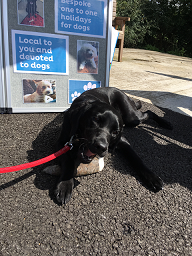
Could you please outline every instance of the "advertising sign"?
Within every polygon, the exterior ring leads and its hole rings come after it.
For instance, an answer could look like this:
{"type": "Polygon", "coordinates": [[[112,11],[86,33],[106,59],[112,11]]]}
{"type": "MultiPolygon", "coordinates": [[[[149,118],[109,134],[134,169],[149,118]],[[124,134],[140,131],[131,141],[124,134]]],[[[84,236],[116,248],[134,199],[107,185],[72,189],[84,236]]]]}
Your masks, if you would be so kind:
{"type": "Polygon", "coordinates": [[[80,1],[76,0],[55,0],[55,32],[58,33],[72,34],[85,36],[105,38],[106,34],[106,30],[107,0],[87,0],[89,1],[84,0],[80,1]]]}
{"type": "Polygon", "coordinates": [[[68,75],[68,47],[69,49],[68,42],[68,36],[59,35],[33,32],[16,30],[12,30],[12,40],[13,62],[14,72],[23,73],[33,73],[65,75],[68,75]]]}
{"type": "Polygon", "coordinates": [[[1,15],[0,24],[0,56],[0,68],[2,71],[0,74],[0,111],[4,113],[11,113],[62,112],[69,108],[73,101],[85,91],[96,88],[109,86],[110,59],[111,39],[113,0],[24,0],[0,0],[1,15]]]}

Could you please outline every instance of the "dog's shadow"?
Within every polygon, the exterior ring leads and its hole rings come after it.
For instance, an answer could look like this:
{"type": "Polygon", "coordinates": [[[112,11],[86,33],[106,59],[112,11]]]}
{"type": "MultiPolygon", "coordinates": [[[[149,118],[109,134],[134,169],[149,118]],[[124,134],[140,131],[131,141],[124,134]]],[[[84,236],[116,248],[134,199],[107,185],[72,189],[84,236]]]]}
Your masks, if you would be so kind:
{"type": "MultiPolygon", "coordinates": [[[[135,152],[138,154],[145,164],[148,167],[155,173],[163,180],[164,184],[179,184],[184,187],[188,189],[192,190],[192,181],[191,170],[192,162],[191,158],[192,146],[192,118],[172,111],[167,109],[157,107],[166,113],[164,117],[170,119],[173,126],[173,130],[167,130],[159,127],[153,120],[149,120],[135,128],[131,129],[124,129],[124,136],[127,138],[135,152]]],[[[126,175],[127,171],[139,181],[141,180],[136,173],[125,159],[118,153],[117,154],[118,160],[113,158],[112,159],[114,167],[116,170],[126,175]]],[[[145,186],[144,184],[141,185],[145,186]]]]}
{"type": "MultiPolygon", "coordinates": [[[[135,150],[147,166],[154,171],[157,175],[161,177],[166,184],[178,183],[183,186],[191,190],[192,190],[191,169],[191,158],[192,136],[192,119],[186,116],[167,110],[166,112],[174,127],[173,131],[162,129],[153,121],[149,121],[145,124],[141,124],[139,127],[131,129],[124,129],[124,135],[129,141],[134,150],[135,150]]],[[[60,133],[64,113],[56,115],[56,118],[44,127],[32,144],[33,149],[28,152],[28,161],[30,162],[47,156],[51,154],[55,153],[55,145],[60,133]]],[[[47,166],[53,165],[58,163],[57,158],[55,160],[33,168],[33,171],[36,175],[34,183],[37,188],[43,190],[49,190],[50,198],[56,203],[57,203],[54,196],[54,191],[58,177],[43,173],[42,170],[47,166]]],[[[132,170],[125,159],[119,154],[115,154],[115,157],[112,157],[112,163],[115,169],[126,174],[128,173],[134,176],[139,180],[134,170],[132,170]]],[[[75,181],[76,187],[79,181],[75,181]]]]}
{"type": "MultiPolygon", "coordinates": [[[[62,127],[64,113],[62,113],[57,115],[55,119],[46,125],[45,126],[38,135],[36,139],[32,142],[32,150],[27,151],[28,157],[27,157],[29,162],[31,162],[48,156],[56,152],[56,144],[60,134],[61,130],[61,125],[62,127]]],[[[47,167],[47,166],[56,165],[58,164],[58,158],[44,164],[34,167],[32,173],[35,173],[36,175],[34,182],[34,184],[38,189],[45,190],[49,190],[49,195],[52,200],[57,204],[58,204],[54,194],[54,191],[59,177],[57,176],[47,174],[43,172],[43,169],[47,167]]],[[[79,182],[75,179],[74,183],[74,187],[78,186],[79,182]]]]}
{"type": "MultiPolygon", "coordinates": [[[[61,127],[63,121],[63,117],[64,113],[62,113],[57,115],[55,119],[45,126],[38,135],[36,139],[32,142],[32,146],[33,150],[27,151],[28,155],[28,161],[30,162],[43,158],[56,152],[55,147],[56,149],[56,143],[60,133],[61,127]]],[[[49,190],[49,194],[51,199],[56,203],[57,203],[54,196],[54,191],[55,187],[58,177],[56,176],[47,174],[41,171],[45,168],[45,167],[56,164],[58,164],[58,160],[56,159],[33,168],[33,173],[37,174],[36,175],[34,182],[35,186],[39,189],[44,190],[49,190]]]]}

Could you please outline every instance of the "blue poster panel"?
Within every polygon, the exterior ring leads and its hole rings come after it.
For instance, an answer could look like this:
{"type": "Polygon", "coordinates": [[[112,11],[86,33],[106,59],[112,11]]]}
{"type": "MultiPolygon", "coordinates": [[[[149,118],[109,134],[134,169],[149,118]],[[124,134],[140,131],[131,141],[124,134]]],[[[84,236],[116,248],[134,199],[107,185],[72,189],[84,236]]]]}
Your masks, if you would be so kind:
{"type": "Polygon", "coordinates": [[[71,103],[84,92],[88,90],[101,87],[101,81],[97,81],[81,80],[69,80],[69,93],[68,98],[69,100],[69,104],[73,104],[71,103]]]}
{"type": "Polygon", "coordinates": [[[34,73],[47,74],[68,75],[69,43],[68,36],[40,33],[25,31],[16,30],[12,30],[12,40],[13,62],[14,72],[21,73],[34,73]]]}
{"type": "Polygon", "coordinates": [[[84,0],[80,1],[76,0],[55,0],[55,32],[58,33],[72,34],[84,36],[89,36],[102,38],[106,38],[106,29],[107,7],[107,0],[84,0]]]}

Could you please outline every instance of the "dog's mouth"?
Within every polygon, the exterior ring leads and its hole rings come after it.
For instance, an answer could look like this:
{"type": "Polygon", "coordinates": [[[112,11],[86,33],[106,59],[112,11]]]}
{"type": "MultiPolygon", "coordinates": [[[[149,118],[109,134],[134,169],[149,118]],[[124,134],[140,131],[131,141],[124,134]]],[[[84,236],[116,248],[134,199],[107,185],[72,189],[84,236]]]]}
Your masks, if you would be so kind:
{"type": "Polygon", "coordinates": [[[47,95],[49,95],[53,93],[53,91],[52,90],[48,90],[44,93],[47,95]]]}
{"type": "Polygon", "coordinates": [[[93,54],[91,53],[87,53],[86,56],[87,59],[92,59],[93,58],[93,54]]]}
{"type": "Polygon", "coordinates": [[[87,146],[83,145],[80,147],[79,153],[80,159],[82,163],[90,163],[96,155],[96,154],[91,152],[87,146]]]}

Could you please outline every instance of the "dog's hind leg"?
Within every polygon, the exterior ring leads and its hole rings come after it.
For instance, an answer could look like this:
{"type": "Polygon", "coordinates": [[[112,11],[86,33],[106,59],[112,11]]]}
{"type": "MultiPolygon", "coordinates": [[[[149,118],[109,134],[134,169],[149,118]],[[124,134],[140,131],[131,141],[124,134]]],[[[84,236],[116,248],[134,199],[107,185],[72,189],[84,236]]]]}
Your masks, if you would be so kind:
{"type": "Polygon", "coordinates": [[[171,130],[173,129],[173,127],[171,123],[163,118],[159,116],[153,112],[149,110],[145,112],[138,111],[140,112],[138,116],[139,119],[141,123],[149,119],[151,119],[158,123],[160,127],[161,126],[163,128],[171,130]]]}
{"type": "Polygon", "coordinates": [[[138,111],[142,106],[140,99],[139,101],[135,102],[135,104],[138,111]]]}

